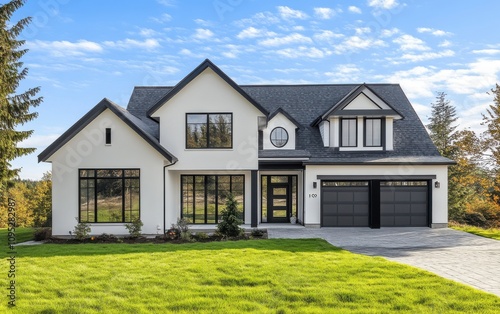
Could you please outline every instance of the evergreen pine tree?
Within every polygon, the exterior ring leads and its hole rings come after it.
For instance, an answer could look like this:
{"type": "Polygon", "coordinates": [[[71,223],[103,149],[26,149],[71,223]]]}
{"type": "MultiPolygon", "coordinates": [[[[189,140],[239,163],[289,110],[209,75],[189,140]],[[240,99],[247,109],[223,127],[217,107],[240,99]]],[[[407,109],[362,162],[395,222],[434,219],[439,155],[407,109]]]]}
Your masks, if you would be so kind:
{"type": "Polygon", "coordinates": [[[239,217],[238,206],[238,202],[234,198],[234,196],[230,193],[227,198],[226,204],[226,208],[222,211],[221,216],[221,220],[217,227],[217,232],[226,237],[234,237],[239,236],[242,230],[239,225],[243,222],[239,217]]]}
{"type": "Polygon", "coordinates": [[[12,169],[10,162],[16,158],[34,152],[35,148],[19,148],[18,144],[32,135],[33,131],[22,131],[16,130],[17,126],[22,125],[36,118],[38,114],[29,110],[42,102],[42,98],[35,95],[39,92],[39,87],[29,89],[20,93],[16,93],[20,83],[28,74],[28,69],[24,67],[20,59],[26,54],[27,50],[21,48],[25,42],[24,40],[18,40],[17,38],[23,30],[30,22],[31,18],[27,17],[20,20],[13,25],[9,25],[9,21],[15,11],[24,5],[25,0],[13,0],[5,4],[0,5],[0,196],[4,191],[8,182],[13,178],[17,177],[20,169],[12,169]]]}
{"type": "Polygon", "coordinates": [[[457,138],[457,134],[455,131],[457,126],[453,124],[457,121],[456,110],[450,103],[450,101],[446,99],[446,94],[443,92],[439,92],[436,97],[436,102],[431,104],[432,106],[432,111],[429,124],[427,126],[430,132],[430,136],[440,153],[445,157],[453,159],[456,153],[456,147],[454,143],[457,138]]]}

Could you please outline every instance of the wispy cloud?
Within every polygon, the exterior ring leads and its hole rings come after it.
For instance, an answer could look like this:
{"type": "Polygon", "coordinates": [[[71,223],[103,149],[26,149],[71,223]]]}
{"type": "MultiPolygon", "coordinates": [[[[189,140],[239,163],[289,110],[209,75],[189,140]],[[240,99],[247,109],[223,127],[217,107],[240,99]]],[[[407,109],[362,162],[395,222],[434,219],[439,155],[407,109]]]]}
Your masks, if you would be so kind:
{"type": "Polygon", "coordinates": [[[341,38],[345,36],[343,34],[335,33],[332,31],[328,30],[324,30],[319,33],[318,33],[313,36],[315,40],[322,41],[332,41],[330,40],[341,38]]]}
{"type": "Polygon", "coordinates": [[[158,3],[165,6],[170,7],[172,7],[176,5],[176,1],[174,0],[157,0],[158,3]]]}
{"type": "Polygon", "coordinates": [[[314,8],[314,10],[315,16],[319,18],[320,19],[330,19],[336,15],[343,12],[342,11],[341,9],[335,9],[323,7],[317,7],[319,8],[314,8]]]}
{"type": "Polygon", "coordinates": [[[122,49],[135,49],[139,48],[140,49],[151,50],[160,47],[160,44],[157,39],[151,38],[146,39],[142,41],[133,39],[128,39],[128,38],[124,40],[114,41],[105,41],[103,44],[108,47],[122,49]]]}
{"type": "Polygon", "coordinates": [[[237,38],[241,39],[252,38],[265,37],[276,36],[277,34],[273,32],[268,31],[265,29],[258,29],[254,27],[248,27],[240,32],[237,36],[237,38]]]}
{"type": "Polygon", "coordinates": [[[401,55],[401,59],[406,60],[413,62],[419,62],[434,59],[446,57],[451,57],[455,55],[455,52],[451,50],[443,50],[445,51],[437,52],[428,52],[416,54],[409,53],[401,55]]]}
{"type": "Polygon", "coordinates": [[[400,45],[400,49],[404,51],[413,50],[423,51],[430,50],[430,48],[426,45],[424,41],[420,39],[407,34],[405,34],[393,40],[393,42],[400,45]]]}
{"type": "Polygon", "coordinates": [[[200,40],[204,40],[211,39],[215,34],[211,31],[212,30],[199,28],[195,30],[195,32],[192,37],[195,39],[200,40]]]}
{"type": "Polygon", "coordinates": [[[302,11],[298,10],[291,9],[290,7],[286,6],[278,6],[278,11],[281,18],[285,20],[294,19],[304,19],[308,18],[308,15],[302,11]]]}
{"type": "Polygon", "coordinates": [[[269,47],[285,45],[295,43],[312,43],[312,42],[311,38],[310,38],[298,33],[292,33],[292,34],[282,37],[275,37],[263,40],[259,42],[260,45],[269,47]]]}
{"type": "Polygon", "coordinates": [[[480,50],[473,50],[472,53],[477,54],[493,55],[500,54],[500,49],[482,49],[480,50]]]}
{"type": "Polygon", "coordinates": [[[331,52],[326,50],[321,50],[315,47],[298,46],[300,47],[293,48],[289,48],[283,49],[276,51],[276,53],[284,57],[291,58],[304,58],[302,57],[311,58],[323,58],[329,55],[331,55],[331,52]]]}
{"type": "Polygon", "coordinates": [[[368,2],[368,6],[373,7],[377,9],[391,9],[396,7],[400,4],[396,1],[398,0],[369,0],[368,2]]]}
{"type": "Polygon", "coordinates": [[[359,7],[355,6],[349,6],[348,9],[349,12],[357,14],[362,14],[362,10],[359,7]]]}
{"type": "Polygon", "coordinates": [[[35,40],[26,42],[26,47],[29,49],[38,50],[42,50],[46,51],[52,55],[57,56],[81,56],[90,53],[99,53],[103,51],[103,47],[98,43],[92,41],[84,40],[80,40],[75,42],[65,41],[49,41],[35,40]]]}
{"type": "Polygon", "coordinates": [[[159,17],[152,17],[151,20],[157,23],[162,24],[163,24],[172,20],[172,16],[166,12],[159,17]]]}
{"type": "Polygon", "coordinates": [[[356,36],[352,36],[347,38],[339,45],[335,46],[335,50],[337,54],[342,54],[346,52],[353,52],[361,50],[365,50],[371,48],[384,46],[387,44],[382,40],[373,38],[356,36]]]}
{"type": "Polygon", "coordinates": [[[448,32],[441,30],[430,28],[420,27],[422,28],[417,28],[417,31],[420,33],[429,33],[435,36],[447,36],[454,35],[450,32],[448,32]]]}

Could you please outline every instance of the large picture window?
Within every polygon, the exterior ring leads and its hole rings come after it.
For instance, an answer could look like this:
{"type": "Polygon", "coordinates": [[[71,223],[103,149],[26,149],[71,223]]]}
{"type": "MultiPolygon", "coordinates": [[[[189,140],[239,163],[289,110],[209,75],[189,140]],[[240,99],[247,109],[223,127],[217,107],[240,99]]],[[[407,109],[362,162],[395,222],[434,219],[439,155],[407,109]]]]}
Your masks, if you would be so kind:
{"type": "Polygon", "coordinates": [[[344,147],[356,147],[357,145],[357,119],[355,118],[347,118],[341,120],[341,146],[344,147]]]}
{"type": "Polygon", "coordinates": [[[240,218],[243,219],[244,207],[244,175],[181,175],[182,217],[188,220],[189,223],[196,224],[214,224],[218,223],[221,212],[224,209],[228,194],[232,193],[235,199],[238,203],[238,208],[240,212],[240,218]]]}
{"type": "Polygon", "coordinates": [[[186,115],[186,147],[189,149],[212,148],[232,148],[232,113],[195,113],[186,115]]]}
{"type": "Polygon", "coordinates": [[[365,121],[365,146],[370,147],[378,147],[382,146],[382,120],[379,118],[366,118],[365,121]]]}
{"type": "Polygon", "coordinates": [[[140,217],[140,169],[81,169],[79,172],[79,221],[91,223],[122,223],[131,222],[140,217]]]}

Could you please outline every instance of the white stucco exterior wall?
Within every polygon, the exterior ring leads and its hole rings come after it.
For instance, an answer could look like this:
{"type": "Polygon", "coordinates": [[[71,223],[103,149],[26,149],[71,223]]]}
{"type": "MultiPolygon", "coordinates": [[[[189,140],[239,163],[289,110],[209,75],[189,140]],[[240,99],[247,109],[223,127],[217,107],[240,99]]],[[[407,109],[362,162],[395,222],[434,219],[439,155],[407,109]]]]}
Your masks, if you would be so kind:
{"type": "Polygon", "coordinates": [[[305,187],[304,192],[305,204],[304,208],[305,220],[305,225],[319,226],[321,219],[321,185],[316,176],[321,175],[363,176],[376,176],[393,175],[398,176],[427,175],[436,175],[436,179],[432,181],[432,224],[446,224],[448,221],[448,170],[446,165],[379,165],[333,166],[307,165],[305,173],[305,187]],[[434,188],[434,181],[440,181],[440,188],[434,188]],[[317,182],[317,188],[313,189],[313,182],[317,182]]]}
{"type": "Polygon", "coordinates": [[[152,117],[160,117],[160,143],[180,160],[168,170],[246,170],[258,168],[258,117],[265,115],[208,67],[154,113],[152,117]],[[232,125],[233,129],[233,149],[186,149],[186,113],[233,113],[232,125]]]}
{"type": "MultiPolygon", "coordinates": [[[[163,185],[162,170],[166,159],[112,112],[108,108],[90,123],[80,132],[50,157],[48,161],[52,162],[53,189],[52,187],[53,234],[67,236],[77,223],[75,219],[79,214],[79,189],[78,170],[88,168],[98,169],[115,168],[140,168],[140,217],[144,224],[142,232],[146,234],[156,234],[158,223],[163,229],[163,185]],[[104,139],[105,128],[112,128],[112,145],[106,145],[104,139]]],[[[93,235],[98,235],[104,233],[111,233],[116,235],[129,234],[122,223],[95,223],[91,225],[93,235]]]]}

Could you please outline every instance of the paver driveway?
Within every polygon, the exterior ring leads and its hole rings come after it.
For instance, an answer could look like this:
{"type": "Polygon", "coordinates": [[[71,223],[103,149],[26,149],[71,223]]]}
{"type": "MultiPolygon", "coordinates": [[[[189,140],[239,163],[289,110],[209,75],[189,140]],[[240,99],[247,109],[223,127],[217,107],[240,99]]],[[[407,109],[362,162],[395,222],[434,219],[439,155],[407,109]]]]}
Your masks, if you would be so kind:
{"type": "Polygon", "coordinates": [[[315,229],[309,228],[275,229],[268,229],[269,238],[322,238],[335,246],[354,252],[374,256],[379,256],[430,271],[440,276],[466,284],[481,290],[495,294],[500,297],[500,241],[481,237],[452,229],[404,228],[383,228],[379,229],[359,228],[327,228],[315,229]]]}

